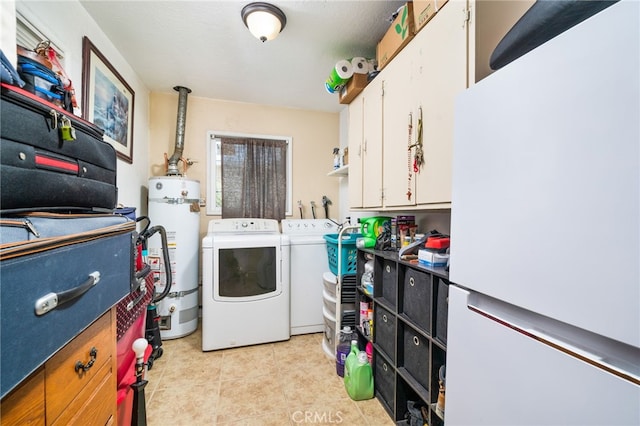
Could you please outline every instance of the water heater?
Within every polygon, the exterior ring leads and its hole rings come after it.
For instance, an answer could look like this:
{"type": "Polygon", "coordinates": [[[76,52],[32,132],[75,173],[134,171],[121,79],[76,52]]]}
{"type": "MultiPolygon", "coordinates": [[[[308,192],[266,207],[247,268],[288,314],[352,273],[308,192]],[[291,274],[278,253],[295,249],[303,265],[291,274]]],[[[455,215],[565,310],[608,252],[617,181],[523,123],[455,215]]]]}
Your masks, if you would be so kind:
{"type": "MultiPolygon", "coordinates": [[[[199,235],[200,185],[198,180],[190,180],[181,176],[162,176],[149,179],[148,214],[152,226],[160,225],[165,228],[172,274],[171,288],[168,296],[157,303],[157,311],[160,318],[161,339],[171,339],[185,336],[195,331],[198,323],[199,305],[198,285],[199,261],[199,235]]],[[[166,279],[162,253],[162,242],[159,235],[154,235],[148,242],[148,262],[159,279],[156,282],[156,293],[162,292],[166,283],[166,279]]]]}

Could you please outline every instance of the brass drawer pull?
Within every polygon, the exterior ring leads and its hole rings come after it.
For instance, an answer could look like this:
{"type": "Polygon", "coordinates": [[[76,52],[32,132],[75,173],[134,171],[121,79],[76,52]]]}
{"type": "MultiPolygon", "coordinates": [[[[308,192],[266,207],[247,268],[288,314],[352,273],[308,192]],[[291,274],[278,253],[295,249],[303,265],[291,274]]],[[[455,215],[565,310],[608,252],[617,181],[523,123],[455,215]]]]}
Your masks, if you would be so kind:
{"type": "Polygon", "coordinates": [[[84,364],[80,361],[77,361],[75,365],[75,369],[76,373],[79,373],[81,369],[83,373],[89,370],[94,364],[96,360],[97,356],[97,349],[94,347],[92,347],[89,353],[90,357],[90,360],[86,363],[88,364],[84,364]]]}

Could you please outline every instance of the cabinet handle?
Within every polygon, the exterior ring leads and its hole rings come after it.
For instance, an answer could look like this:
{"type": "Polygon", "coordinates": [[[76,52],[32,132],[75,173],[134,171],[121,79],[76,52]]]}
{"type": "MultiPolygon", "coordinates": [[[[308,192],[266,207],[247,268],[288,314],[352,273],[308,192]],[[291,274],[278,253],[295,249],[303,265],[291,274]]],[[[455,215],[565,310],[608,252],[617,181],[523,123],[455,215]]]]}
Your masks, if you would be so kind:
{"type": "Polygon", "coordinates": [[[389,265],[386,265],[386,272],[389,273],[391,272],[391,269],[389,265]]]}
{"type": "Polygon", "coordinates": [[[83,373],[89,370],[94,364],[96,360],[97,356],[97,349],[94,347],[92,347],[89,353],[90,357],[90,360],[85,364],[84,365],[81,361],[77,361],[75,365],[75,369],[76,373],[79,373],[81,369],[83,373]]]}
{"type": "Polygon", "coordinates": [[[383,314],[382,318],[385,323],[387,322],[387,318],[386,314],[383,314]]]}
{"type": "Polygon", "coordinates": [[[421,345],[420,344],[420,341],[418,337],[416,336],[414,336],[413,339],[414,344],[417,346],[421,345]]]}
{"type": "Polygon", "coordinates": [[[383,363],[382,367],[385,372],[388,371],[388,367],[386,363],[383,363]]]}
{"type": "Polygon", "coordinates": [[[75,299],[81,296],[99,282],[101,274],[98,270],[89,274],[88,279],[77,287],[62,292],[56,293],[52,292],[47,294],[35,301],[35,312],[37,316],[43,315],[58,307],[75,299]]]}
{"type": "Polygon", "coordinates": [[[410,286],[414,286],[415,282],[414,277],[410,277],[409,282],[410,286]]]}

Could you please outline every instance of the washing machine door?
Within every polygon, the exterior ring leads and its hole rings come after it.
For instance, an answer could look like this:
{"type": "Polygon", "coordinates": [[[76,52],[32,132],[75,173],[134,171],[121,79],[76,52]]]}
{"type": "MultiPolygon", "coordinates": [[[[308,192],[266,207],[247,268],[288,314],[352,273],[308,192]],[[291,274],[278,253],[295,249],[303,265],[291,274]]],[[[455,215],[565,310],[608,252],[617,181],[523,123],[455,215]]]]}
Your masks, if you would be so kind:
{"type": "Polygon", "coordinates": [[[279,235],[221,235],[213,237],[213,281],[212,296],[214,301],[237,302],[243,302],[261,300],[276,297],[283,293],[283,257],[281,247],[281,239],[279,235]]]}

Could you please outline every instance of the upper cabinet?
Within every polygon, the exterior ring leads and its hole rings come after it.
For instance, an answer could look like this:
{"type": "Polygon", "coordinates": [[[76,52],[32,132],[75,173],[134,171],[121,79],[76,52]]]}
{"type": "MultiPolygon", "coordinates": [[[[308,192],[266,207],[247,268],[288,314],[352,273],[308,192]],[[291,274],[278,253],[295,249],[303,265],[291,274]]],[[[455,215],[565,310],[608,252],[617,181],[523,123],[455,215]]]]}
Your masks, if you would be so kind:
{"type": "Polygon", "coordinates": [[[349,150],[353,152],[349,172],[349,195],[351,208],[387,210],[414,209],[439,209],[451,207],[451,174],[455,97],[474,83],[490,74],[489,58],[496,45],[511,27],[526,11],[535,0],[496,1],[492,0],[449,0],[414,38],[377,76],[349,106],[349,150]],[[416,171],[414,164],[419,143],[423,162],[416,171]]]}
{"type": "Polygon", "coordinates": [[[363,190],[362,183],[362,172],[363,156],[362,152],[363,138],[363,117],[364,95],[357,96],[349,105],[348,112],[348,134],[349,160],[349,172],[348,193],[351,206],[355,206],[362,207],[362,194],[363,190]]]}
{"type": "Polygon", "coordinates": [[[382,114],[383,80],[376,78],[368,84],[366,92],[362,92],[349,106],[349,149],[350,157],[349,180],[349,189],[350,205],[366,208],[382,208],[382,163],[383,159],[382,134],[382,114]]]}
{"type": "MultiPolygon", "coordinates": [[[[427,208],[436,208],[449,207],[451,199],[451,176],[454,118],[454,103],[456,96],[467,88],[467,26],[464,3],[450,2],[415,36],[420,42],[414,54],[417,60],[414,64],[413,71],[415,78],[414,87],[414,127],[418,128],[418,120],[422,119],[422,148],[424,161],[415,176],[416,184],[415,196],[412,201],[416,205],[423,205],[427,208]]],[[[416,149],[412,149],[412,155],[416,155],[416,149]]]]}
{"type": "MultiPolygon", "coordinates": [[[[382,187],[383,203],[385,207],[406,205],[414,200],[415,182],[409,175],[409,147],[415,139],[415,127],[410,128],[410,119],[415,103],[410,99],[414,95],[415,83],[412,73],[416,57],[412,54],[403,54],[395,57],[385,68],[378,78],[383,80],[383,129],[382,133],[383,147],[382,187]],[[406,196],[410,193],[411,197],[406,196]]],[[[401,52],[415,51],[416,44],[415,39],[401,52]]]]}

